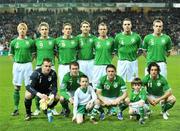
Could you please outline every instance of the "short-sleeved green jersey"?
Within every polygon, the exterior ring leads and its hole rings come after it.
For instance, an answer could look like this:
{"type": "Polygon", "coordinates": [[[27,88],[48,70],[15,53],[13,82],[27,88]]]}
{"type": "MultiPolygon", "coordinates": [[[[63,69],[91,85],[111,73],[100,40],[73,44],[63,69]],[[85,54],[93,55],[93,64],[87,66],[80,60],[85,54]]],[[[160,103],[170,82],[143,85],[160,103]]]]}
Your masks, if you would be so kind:
{"type": "Polygon", "coordinates": [[[37,56],[36,61],[36,65],[38,66],[42,65],[44,57],[45,58],[50,58],[52,61],[53,66],[55,62],[55,42],[54,38],[48,37],[50,38],[45,39],[41,39],[39,38],[35,40],[36,51],[37,55],[36,53],[37,56]]]}
{"type": "Polygon", "coordinates": [[[84,36],[82,35],[84,34],[80,34],[77,36],[78,46],[78,59],[81,60],[89,60],[94,59],[94,52],[93,52],[94,50],[94,46],[95,36],[94,36],[90,34],[86,37],[84,36]]]}
{"type": "Polygon", "coordinates": [[[85,74],[83,74],[83,73],[79,71],[79,72],[78,76],[75,76],[75,77],[70,74],[72,73],[69,72],[64,75],[62,83],[60,87],[60,92],[63,97],[67,99],[71,98],[70,97],[68,94],[69,91],[75,91],[80,85],[79,86],[80,77],[85,74]]]}
{"type": "Polygon", "coordinates": [[[117,51],[118,56],[119,60],[124,60],[133,61],[137,59],[137,53],[138,49],[142,47],[142,41],[141,37],[137,33],[131,32],[131,34],[124,34],[124,32],[120,33],[118,33],[115,37],[115,48],[117,51]]]}
{"type": "Polygon", "coordinates": [[[142,81],[143,83],[143,87],[144,85],[147,89],[148,94],[158,96],[162,96],[166,91],[171,89],[168,84],[167,80],[163,76],[159,74],[157,78],[157,79],[154,80],[154,78],[153,80],[149,74],[145,76],[142,81]]]}
{"type": "Polygon", "coordinates": [[[95,65],[104,65],[111,64],[112,60],[112,54],[114,50],[114,41],[112,37],[111,37],[104,39],[96,38],[95,41],[95,65]]]}
{"type": "Polygon", "coordinates": [[[146,101],[147,99],[147,93],[145,88],[143,87],[142,86],[139,92],[136,92],[133,88],[130,95],[130,102],[136,102],[140,100],[142,100],[146,101]]]}
{"type": "Polygon", "coordinates": [[[78,45],[77,41],[75,37],[71,36],[72,37],[68,39],[64,39],[62,35],[60,38],[59,36],[56,40],[56,42],[58,50],[58,56],[59,64],[68,64],[77,60],[77,51],[78,45]]]}
{"type": "Polygon", "coordinates": [[[159,37],[152,34],[148,34],[150,35],[145,36],[143,43],[143,49],[145,49],[147,53],[147,65],[148,65],[152,62],[166,62],[166,58],[167,52],[171,50],[172,46],[172,42],[170,37],[168,35],[162,34],[159,37]]]}
{"type": "Polygon", "coordinates": [[[33,40],[27,37],[24,38],[26,39],[22,39],[16,38],[15,39],[11,41],[10,45],[10,49],[9,54],[12,55],[13,55],[14,62],[21,63],[33,62],[32,61],[32,53],[34,53],[35,48],[33,40]]]}
{"type": "Polygon", "coordinates": [[[99,82],[96,88],[102,90],[102,96],[112,98],[121,96],[123,93],[123,92],[127,90],[125,82],[120,76],[116,75],[113,81],[111,83],[108,79],[107,75],[106,75],[102,77],[101,77],[99,82]]]}

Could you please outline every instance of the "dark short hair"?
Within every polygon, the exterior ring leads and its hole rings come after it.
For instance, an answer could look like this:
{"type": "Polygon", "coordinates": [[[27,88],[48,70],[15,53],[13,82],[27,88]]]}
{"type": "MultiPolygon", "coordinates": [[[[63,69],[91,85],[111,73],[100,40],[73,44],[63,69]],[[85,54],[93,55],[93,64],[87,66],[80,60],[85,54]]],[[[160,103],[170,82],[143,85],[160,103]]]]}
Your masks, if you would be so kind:
{"type": "Polygon", "coordinates": [[[127,18],[126,18],[121,22],[124,23],[124,21],[130,21],[132,23],[131,19],[127,18]]]}
{"type": "Polygon", "coordinates": [[[159,65],[155,62],[151,62],[148,66],[147,70],[150,75],[150,71],[153,66],[157,67],[158,75],[160,73],[160,69],[159,65]]]}
{"type": "Polygon", "coordinates": [[[77,62],[71,62],[69,65],[70,70],[72,65],[74,66],[78,66],[78,70],[79,68],[79,63],[77,62]]]}
{"type": "Polygon", "coordinates": [[[46,62],[51,62],[53,61],[49,58],[43,58],[43,64],[46,60],[46,62]]]}
{"type": "Polygon", "coordinates": [[[135,77],[131,83],[131,87],[133,87],[133,85],[138,84],[142,85],[142,82],[140,78],[138,77],[136,77],[136,79],[135,77]]]}
{"type": "Polygon", "coordinates": [[[106,72],[108,68],[113,68],[116,72],[116,67],[112,64],[108,64],[106,67],[106,72]]]}
{"type": "Polygon", "coordinates": [[[89,80],[88,76],[87,75],[84,75],[80,76],[80,82],[82,78],[87,78],[89,80]]]}

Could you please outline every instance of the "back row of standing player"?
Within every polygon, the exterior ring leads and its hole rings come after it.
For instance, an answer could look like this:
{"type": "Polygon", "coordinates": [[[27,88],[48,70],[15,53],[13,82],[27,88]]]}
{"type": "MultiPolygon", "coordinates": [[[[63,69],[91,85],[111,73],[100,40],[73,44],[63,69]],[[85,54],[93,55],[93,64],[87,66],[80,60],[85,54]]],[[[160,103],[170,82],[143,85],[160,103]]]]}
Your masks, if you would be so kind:
{"type": "Polygon", "coordinates": [[[52,59],[54,66],[55,60],[55,56],[57,56],[59,61],[58,74],[60,83],[62,82],[62,78],[69,70],[69,64],[74,61],[78,61],[80,66],[80,70],[86,74],[89,78],[91,84],[92,83],[95,88],[100,77],[105,75],[106,71],[105,69],[108,64],[111,64],[114,54],[117,54],[118,58],[117,73],[119,75],[126,81],[130,82],[134,78],[138,76],[138,65],[137,58],[143,51],[147,59],[147,65],[152,62],[156,62],[160,67],[162,76],[167,76],[166,62],[166,58],[170,53],[172,43],[170,37],[162,33],[163,27],[163,22],[160,20],[154,20],[153,25],[154,32],[146,36],[143,43],[141,37],[136,33],[132,31],[132,24],[131,19],[124,19],[122,24],[123,32],[116,35],[115,39],[107,36],[108,28],[105,23],[100,23],[98,27],[98,31],[99,35],[98,37],[93,36],[90,32],[90,24],[86,21],[81,22],[81,29],[82,33],[76,37],[71,36],[72,30],[72,25],[69,23],[65,23],[62,30],[63,36],[59,37],[56,39],[49,37],[49,27],[48,23],[43,22],[40,24],[38,29],[41,35],[40,37],[34,41],[26,36],[28,28],[25,23],[20,23],[17,28],[19,36],[11,42],[10,47],[10,55],[13,55],[14,60],[13,69],[13,83],[15,88],[14,93],[14,99],[15,109],[13,113],[16,113],[18,110],[19,101],[20,97],[19,93],[21,85],[24,78],[26,87],[29,83],[29,77],[32,72],[32,62],[34,55],[36,58],[36,68],[41,67],[44,58],[48,58],[52,59]]]}

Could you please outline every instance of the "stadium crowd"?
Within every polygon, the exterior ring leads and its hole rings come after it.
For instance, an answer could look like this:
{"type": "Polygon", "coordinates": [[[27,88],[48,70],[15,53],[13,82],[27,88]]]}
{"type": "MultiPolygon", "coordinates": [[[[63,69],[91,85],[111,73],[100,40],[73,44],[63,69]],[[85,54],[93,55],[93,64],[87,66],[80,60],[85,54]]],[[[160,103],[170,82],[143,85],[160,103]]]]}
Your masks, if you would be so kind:
{"type": "Polygon", "coordinates": [[[80,23],[84,20],[88,20],[91,24],[91,30],[92,34],[97,35],[97,27],[100,22],[104,22],[107,23],[109,30],[107,34],[114,37],[116,33],[122,30],[121,23],[124,18],[130,18],[133,23],[133,31],[137,32],[144,38],[145,35],[152,32],[152,22],[155,18],[159,18],[163,20],[164,24],[164,32],[170,35],[172,39],[174,46],[179,46],[180,42],[180,30],[178,27],[180,23],[180,16],[177,9],[168,9],[164,10],[164,9],[156,11],[150,11],[147,13],[143,13],[143,10],[140,12],[133,11],[128,8],[125,11],[117,10],[114,12],[110,10],[100,11],[101,10],[93,11],[78,11],[77,9],[61,10],[63,11],[55,10],[48,10],[44,11],[32,10],[26,10],[25,12],[15,11],[12,13],[5,12],[0,14],[1,19],[0,22],[0,42],[2,47],[3,45],[6,51],[10,41],[17,36],[17,31],[16,27],[19,22],[23,22],[27,23],[29,28],[27,34],[33,38],[37,38],[39,35],[37,31],[37,27],[40,22],[44,21],[49,23],[50,27],[50,36],[56,37],[62,34],[61,33],[63,23],[68,22],[73,25],[73,30],[72,35],[76,35],[80,33],[80,23]]]}

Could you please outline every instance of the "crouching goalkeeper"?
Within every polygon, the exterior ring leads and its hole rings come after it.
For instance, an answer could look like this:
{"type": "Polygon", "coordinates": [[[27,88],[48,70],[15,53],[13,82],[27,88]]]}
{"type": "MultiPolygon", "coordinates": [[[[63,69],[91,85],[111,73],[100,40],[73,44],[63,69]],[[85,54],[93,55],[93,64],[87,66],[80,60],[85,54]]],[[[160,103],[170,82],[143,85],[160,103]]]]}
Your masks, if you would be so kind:
{"type": "Polygon", "coordinates": [[[30,79],[30,84],[27,86],[25,94],[25,100],[24,102],[26,110],[26,115],[25,120],[30,120],[31,118],[31,111],[32,99],[36,96],[40,98],[40,108],[41,106],[42,110],[53,109],[56,104],[58,103],[59,99],[59,98],[57,95],[57,75],[55,71],[51,69],[52,64],[50,59],[48,58],[44,58],[43,61],[42,67],[37,69],[31,74],[30,79]]]}

